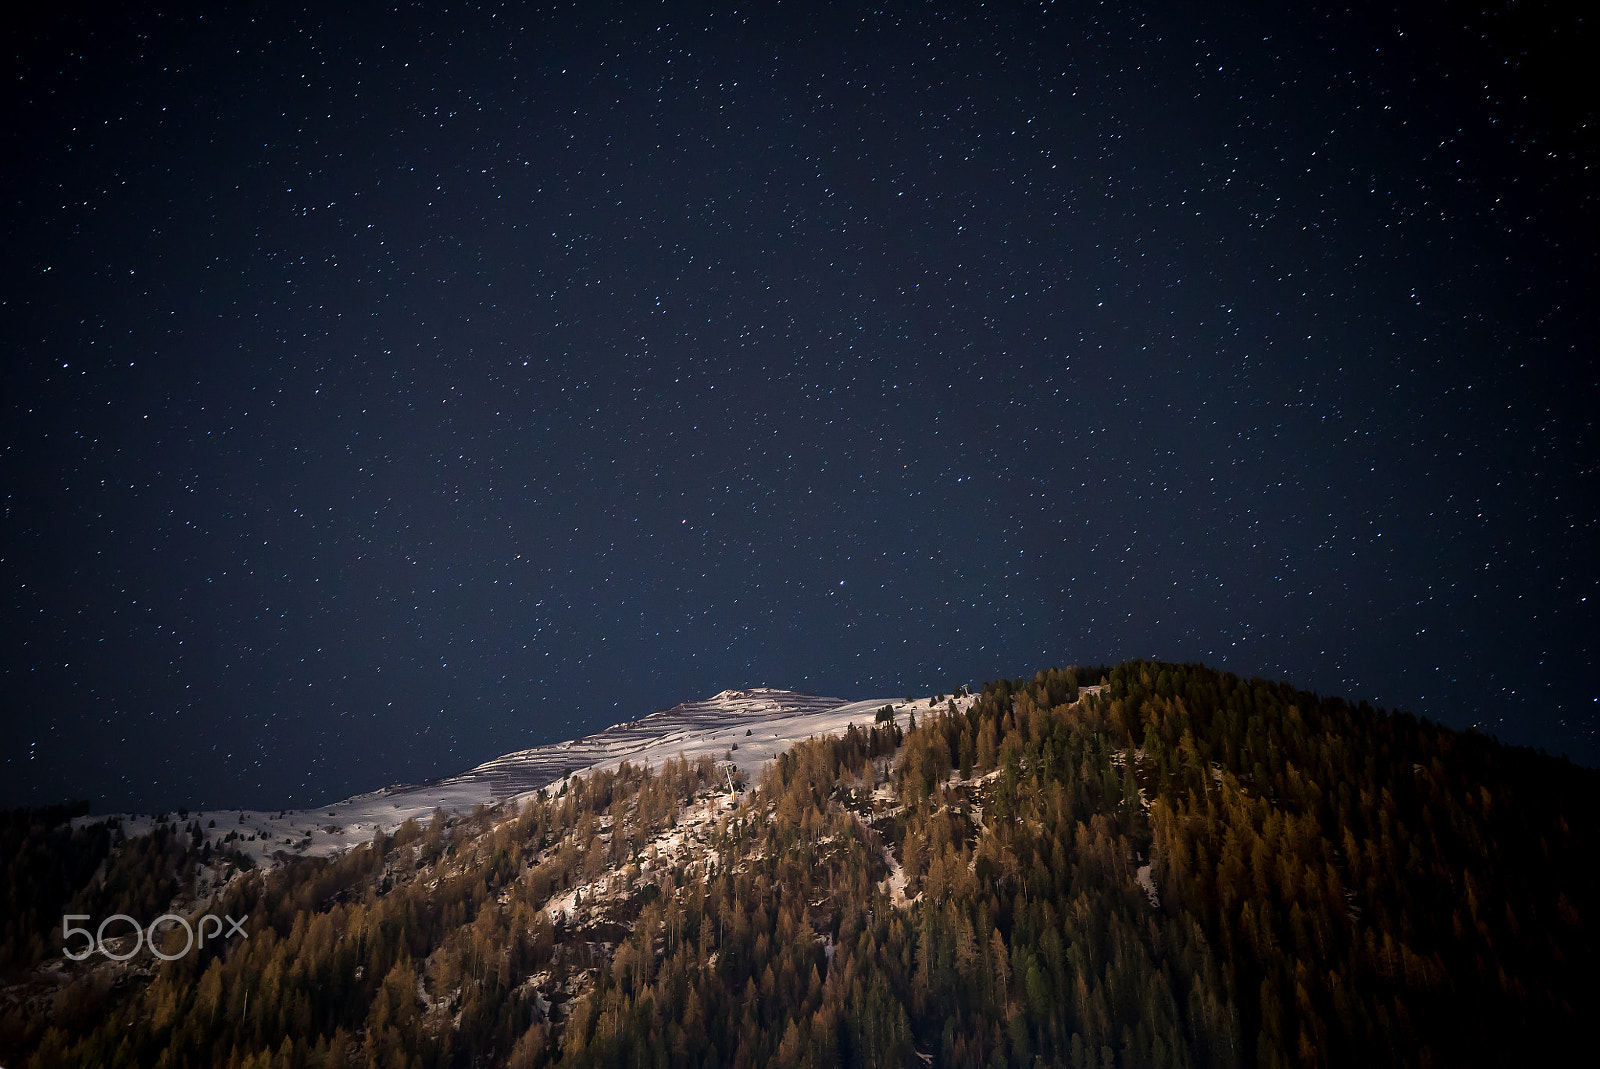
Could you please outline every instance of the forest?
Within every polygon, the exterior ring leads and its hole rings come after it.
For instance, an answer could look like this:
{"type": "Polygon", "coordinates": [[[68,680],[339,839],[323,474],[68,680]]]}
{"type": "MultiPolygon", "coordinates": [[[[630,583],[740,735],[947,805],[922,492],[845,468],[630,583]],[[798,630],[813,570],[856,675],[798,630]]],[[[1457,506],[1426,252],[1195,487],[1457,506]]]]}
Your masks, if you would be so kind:
{"type": "Polygon", "coordinates": [[[1525,1065],[1579,1048],[1583,1013],[1600,1002],[1593,968],[1600,879],[1596,771],[1417,718],[1196,666],[1143,662],[1048,671],[951,696],[919,721],[894,705],[843,735],[800,743],[735,798],[709,759],[572,776],[518,803],[407,824],[335,859],[289,858],[270,870],[252,868],[211,829],[175,821],[149,836],[125,837],[107,824],[69,825],[72,808],[8,814],[1,825],[0,1060],[10,1066],[373,1067],[1122,1066],[1525,1065]],[[60,913],[153,915],[165,910],[249,915],[249,938],[215,942],[175,960],[63,961],[60,913]]]}

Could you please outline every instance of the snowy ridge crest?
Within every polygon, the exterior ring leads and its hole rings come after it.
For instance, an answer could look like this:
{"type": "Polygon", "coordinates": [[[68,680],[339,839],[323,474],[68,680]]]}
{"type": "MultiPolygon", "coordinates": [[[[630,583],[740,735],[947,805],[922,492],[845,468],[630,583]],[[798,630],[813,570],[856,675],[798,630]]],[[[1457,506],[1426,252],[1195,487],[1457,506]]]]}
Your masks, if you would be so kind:
{"type": "MultiPolygon", "coordinates": [[[[474,806],[511,800],[556,783],[567,775],[615,768],[623,762],[656,766],[678,757],[727,761],[754,777],[763,765],[807,737],[843,733],[851,723],[868,727],[884,704],[904,704],[887,697],[856,702],[762,687],[724,690],[704,700],[686,702],[584,737],[502,755],[460,774],[420,784],[390,786],[323,806],[278,812],[224,810],[192,815],[237,830],[244,850],[267,864],[278,854],[329,856],[370,840],[379,829],[390,833],[408,818],[429,819],[436,808],[451,813],[469,813],[474,806]]],[[[150,830],[152,817],[122,816],[128,835],[150,830]]],[[[915,704],[920,713],[927,700],[915,704]]],[[[83,817],[78,822],[103,819],[83,817]]]]}

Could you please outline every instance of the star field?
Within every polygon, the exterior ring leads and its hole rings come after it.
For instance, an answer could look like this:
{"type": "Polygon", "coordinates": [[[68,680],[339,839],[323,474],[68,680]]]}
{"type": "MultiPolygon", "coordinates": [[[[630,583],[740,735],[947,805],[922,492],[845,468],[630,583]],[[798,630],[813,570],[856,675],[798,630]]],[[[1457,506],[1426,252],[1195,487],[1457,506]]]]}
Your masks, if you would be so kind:
{"type": "Polygon", "coordinates": [[[32,14],[9,37],[0,169],[3,240],[0,598],[1,805],[90,797],[97,809],[302,805],[457,771],[512,749],[568,738],[728,687],[771,685],[851,698],[936,691],[1049,666],[1152,656],[1264,675],[1600,761],[1597,631],[1596,104],[1593,27],[1554,5],[1262,8],[1102,4],[512,7],[111,11],[32,14]]]}

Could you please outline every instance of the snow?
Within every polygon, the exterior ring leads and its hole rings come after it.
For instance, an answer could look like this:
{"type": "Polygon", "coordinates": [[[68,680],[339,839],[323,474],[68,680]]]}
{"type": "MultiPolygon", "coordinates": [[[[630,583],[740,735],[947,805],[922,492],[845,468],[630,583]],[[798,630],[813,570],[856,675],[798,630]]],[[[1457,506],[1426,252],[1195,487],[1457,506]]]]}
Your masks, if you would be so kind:
{"type": "MultiPolygon", "coordinates": [[[[190,812],[186,819],[168,813],[169,821],[199,820],[203,837],[214,843],[234,830],[241,837],[230,843],[269,867],[280,850],[291,856],[332,856],[372,839],[378,830],[391,833],[410,817],[426,823],[437,807],[449,814],[468,814],[477,805],[522,799],[561,780],[564,772],[577,774],[618,767],[623,761],[655,767],[680,756],[693,761],[704,755],[732,763],[754,783],[763,765],[807,737],[842,734],[851,723],[870,729],[878,709],[892,704],[903,727],[908,712],[922,718],[948,707],[927,697],[911,703],[884,697],[856,702],[771,688],[727,689],[705,700],[686,703],[610,727],[594,735],[503,755],[458,775],[421,785],[396,785],[317,807],[277,811],[225,809],[190,812]]],[[[156,823],[152,814],[120,814],[124,831],[129,836],[150,831],[156,823]]],[[[75,818],[78,826],[108,819],[100,815],[75,818]]],[[[958,709],[971,702],[971,697],[957,700],[958,709]]]]}
{"type": "Polygon", "coordinates": [[[879,886],[885,889],[892,905],[903,908],[912,904],[916,899],[906,897],[906,875],[903,868],[896,860],[891,849],[886,846],[883,850],[883,857],[889,869],[889,875],[879,886]]]}
{"type": "Polygon", "coordinates": [[[1153,865],[1147,862],[1137,869],[1136,876],[1139,886],[1144,890],[1152,908],[1159,908],[1159,897],[1157,887],[1153,875],[1153,865]]]}
{"type": "MultiPolygon", "coordinates": [[[[679,811],[677,825],[661,833],[641,847],[639,869],[641,875],[648,875],[677,864],[691,864],[704,857],[704,850],[711,834],[726,814],[727,795],[699,797],[679,811]]],[[[625,890],[619,890],[618,869],[610,867],[593,881],[572,887],[549,899],[542,908],[554,922],[578,922],[588,913],[616,903],[626,897],[625,890]]]]}

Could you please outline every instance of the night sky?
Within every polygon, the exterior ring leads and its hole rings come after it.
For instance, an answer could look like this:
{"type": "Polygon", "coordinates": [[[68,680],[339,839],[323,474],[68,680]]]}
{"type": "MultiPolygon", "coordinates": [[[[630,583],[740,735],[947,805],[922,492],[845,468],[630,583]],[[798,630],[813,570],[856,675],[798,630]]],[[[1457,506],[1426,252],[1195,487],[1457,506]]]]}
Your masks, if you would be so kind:
{"type": "Polygon", "coordinates": [[[850,698],[927,693],[1055,666],[1159,656],[1272,677],[1600,762],[1600,523],[1597,34],[1565,5],[1032,4],[663,6],[584,3],[555,10],[427,5],[339,14],[253,3],[158,11],[59,4],[6,15],[0,133],[0,723],[0,806],[90,797],[96,810],[316,804],[397,781],[417,781],[737,686],[770,685],[850,698]]]}

